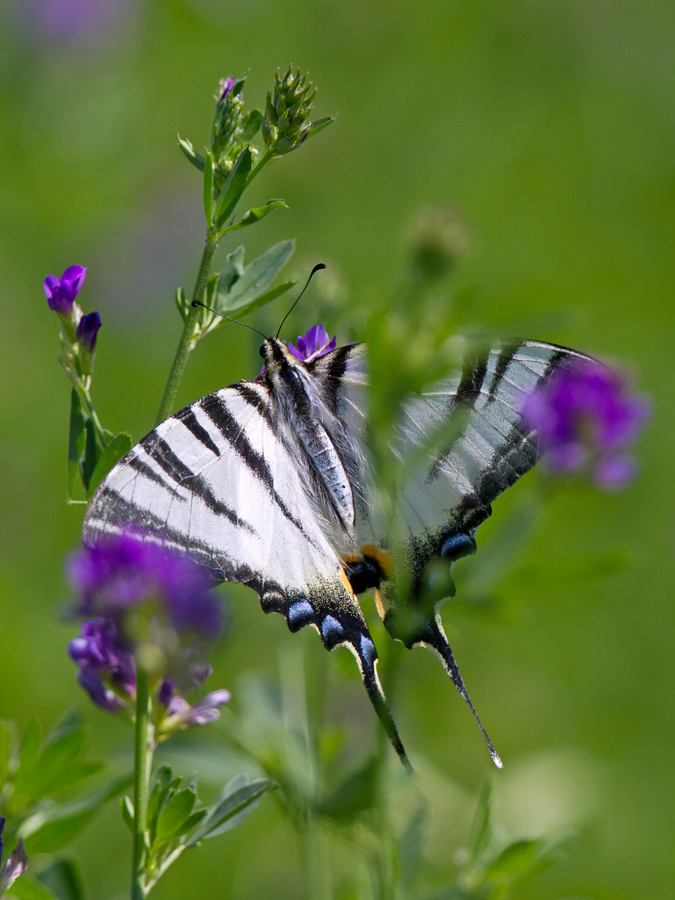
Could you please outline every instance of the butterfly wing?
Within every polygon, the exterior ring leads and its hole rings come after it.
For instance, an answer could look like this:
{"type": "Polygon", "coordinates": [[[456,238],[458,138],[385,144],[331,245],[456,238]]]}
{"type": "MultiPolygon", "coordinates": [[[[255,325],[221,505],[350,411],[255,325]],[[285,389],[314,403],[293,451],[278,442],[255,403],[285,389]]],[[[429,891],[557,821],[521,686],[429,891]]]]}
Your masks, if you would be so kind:
{"type": "MultiPolygon", "coordinates": [[[[490,342],[477,340],[469,344],[462,366],[418,397],[406,401],[394,451],[404,465],[409,462],[412,469],[400,491],[400,510],[404,520],[404,539],[395,552],[408,582],[403,592],[390,582],[383,585],[384,622],[392,634],[408,646],[423,645],[435,651],[478,722],[496,765],[502,765],[473,707],[440,621],[438,595],[428,588],[434,576],[433,559],[441,558],[451,562],[476,551],[475,530],[490,516],[494,499],[534,466],[540,454],[537,434],[521,416],[525,399],[537,387],[575,360],[589,358],[566,348],[535,341],[490,342]]],[[[454,591],[451,580],[442,582],[454,591]]]]}
{"type": "MultiPolygon", "coordinates": [[[[93,546],[132,526],[143,530],[144,537],[186,555],[210,571],[215,580],[240,581],[255,589],[266,612],[282,612],[292,632],[313,624],[327,649],[346,645],[356,657],[367,692],[398,754],[408,764],[376,672],[377,653],[357,600],[329,537],[330,530],[308,488],[310,478],[285,440],[271,388],[263,382],[240,382],[207,396],[170,417],[134,446],[101,483],[87,510],[83,528],[84,545],[93,546]]],[[[340,381],[336,364],[331,378],[340,381]]],[[[339,367],[346,371],[348,360],[342,360],[339,367]]],[[[331,394],[333,386],[329,381],[325,389],[331,394]]]]}

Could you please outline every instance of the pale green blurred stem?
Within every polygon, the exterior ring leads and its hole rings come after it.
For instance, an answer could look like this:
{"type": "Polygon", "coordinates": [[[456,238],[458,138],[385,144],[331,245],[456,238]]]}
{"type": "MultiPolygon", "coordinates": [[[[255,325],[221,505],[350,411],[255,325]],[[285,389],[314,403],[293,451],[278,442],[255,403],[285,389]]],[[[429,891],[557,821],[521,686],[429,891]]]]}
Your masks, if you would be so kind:
{"type": "Polygon", "coordinates": [[[76,383],[76,387],[80,400],[81,404],[87,415],[93,424],[97,439],[102,449],[106,448],[108,442],[93,405],[88,389],[80,383],[76,383]]]}
{"type": "Polygon", "coordinates": [[[146,896],[145,879],[145,837],[147,826],[149,783],[154,745],[149,706],[149,677],[146,669],[138,664],[136,679],[137,684],[135,738],[133,854],[131,900],[142,900],[146,896]]]}
{"type": "Polygon", "coordinates": [[[308,888],[308,894],[311,900],[332,900],[333,896],[331,881],[330,861],[326,845],[314,816],[310,815],[304,835],[308,888]]]}
{"type": "Polygon", "coordinates": [[[192,346],[197,329],[200,313],[200,309],[191,304],[196,300],[203,302],[207,284],[210,275],[214,255],[218,245],[216,238],[209,232],[207,236],[197,277],[184,327],[171,370],[167,381],[157,417],[157,425],[169,416],[173,410],[176,396],[192,346]]]}

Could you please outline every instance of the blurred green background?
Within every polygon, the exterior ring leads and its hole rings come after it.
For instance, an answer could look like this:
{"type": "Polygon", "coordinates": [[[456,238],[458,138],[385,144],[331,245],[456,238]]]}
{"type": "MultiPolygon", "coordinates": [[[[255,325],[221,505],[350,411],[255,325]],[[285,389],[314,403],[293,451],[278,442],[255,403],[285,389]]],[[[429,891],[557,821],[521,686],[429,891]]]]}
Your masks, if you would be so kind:
{"type": "MultiPolygon", "coordinates": [[[[564,860],[519,890],[521,898],[671,899],[675,875],[673,678],[675,610],[672,600],[674,427],[672,359],[675,219],[675,73],[672,63],[675,6],[665,0],[516,0],[506,3],[459,0],[400,2],[226,0],[3,0],[0,10],[0,272],[3,288],[1,447],[2,501],[0,656],[0,714],[24,724],[36,714],[46,725],[77,703],[93,729],[93,753],[123,760],[131,736],[120,722],[87,708],[64,650],[74,626],[63,621],[63,556],[77,544],[83,507],[64,505],[69,388],[58,366],[57,322],[46,306],[41,279],[74,263],[90,267],[80,302],[103,316],[93,392],[104,425],[139,437],[151,427],[180,332],[172,294],[179,283],[191,289],[203,238],[199,177],[177,149],[176,131],[199,147],[206,141],[217,78],[249,69],[247,104],[261,106],[277,65],[300,64],[318,85],[317,115],[339,112],[338,122],[257,180],[253,200],[284,196],[290,206],[243,235],[249,259],[279,239],[298,236],[298,273],[319,259],[329,262],[343,287],[322,309],[328,329],[357,340],[352,315],[389,292],[400,270],[407,222],[425,204],[449,205],[462,216],[473,239],[452,288],[471,290],[476,325],[518,327],[523,337],[551,339],[626,365],[655,403],[655,414],[640,448],[641,475],[625,493],[611,496],[578,486],[557,493],[518,566],[531,568],[556,559],[550,577],[510,578],[485,613],[449,603],[444,618],[472,697],[506,765],[495,777],[498,815],[507,835],[579,834],[564,860]],[[628,567],[586,579],[566,565],[578,555],[626,549],[628,567]]],[[[426,842],[434,885],[452,876],[453,852],[464,842],[476,797],[492,766],[473,721],[432,655],[414,651],[404,660],[397,715],[402,736],[433,800],[426,842]]],[[[156,898],[306,896],[300,843],[271,798],[237,831],[181,861],[157,890],[156,898]]],[[[326,671],[330,719],[347,721],[349,753],[375,733],[374,717],[357,680],[337,654],[324,654],[313,632],[290,637],[281,617],[263,617],[252,592],[232,591],[229,637],[215,652],[212,687],[236,687],[247,671],[279,675],[279,655],[300,646],[315,669],[326,671]]],[[[180,389],[181,404],[259,370],[256,340],[224,327],[197,348],[180,389]]],[[[76,844],[94,897],[125,892],[129,837],[112,805],[76,844]]],[[[210,758],[214,785],[236,764],[220,748],[218,725],[183,742],[183,751],[210,758]]],[[[287,305],[283,301],[253,322],[270,329],[287,305]]],[[[304,312],[293,319],[294,334],[312,324],[304,312]]],[[[492,528],[511,499],[497,503],[492,528]]]]}

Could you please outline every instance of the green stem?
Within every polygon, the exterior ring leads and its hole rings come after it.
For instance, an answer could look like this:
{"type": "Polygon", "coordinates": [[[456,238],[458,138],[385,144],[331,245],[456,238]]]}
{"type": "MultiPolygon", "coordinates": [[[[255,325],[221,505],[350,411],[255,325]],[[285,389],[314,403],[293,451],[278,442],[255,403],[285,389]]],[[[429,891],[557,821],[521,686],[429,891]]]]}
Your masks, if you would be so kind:
{"type": "Polygon", "coordinates": [[[146,669],[138,664],[136,677],[137,687],[135,736],[134,793],[133,864],[132,871],[131,900],[143,900],[146,895],[145,876],[145,852],[149,787],[153,750],[153,737],[150,721],[149,698],[149,677],[146,669]]]}
{"type": "Polygon", "coordinates": [[[273,153],[270,150],[266,151],[252,170],[249,175],[245,186],[248,188],[257,175],[261,172],[264,167],[275,158],[273,153]]]}
{"type": "Polygon", "coordinates": [[[200,309],[191,304],[196,300],[203,301],[214,255],[217,248],[217,240],[209,233],[207,237],[187,317],[159,409],[157,420],[157,425],[171,414],[180,382],[190,353],[196,332],[200,314],[200,309]]]}
{"type": "Polygon", "coordinates": [[[108,443],[94,407],[88,389],[77,383],[76,388],[79,394],[82,405],[86,410],[88,416],[93,424],[97,439],[100,444],[102,449],[106,448],[108,443]]]}

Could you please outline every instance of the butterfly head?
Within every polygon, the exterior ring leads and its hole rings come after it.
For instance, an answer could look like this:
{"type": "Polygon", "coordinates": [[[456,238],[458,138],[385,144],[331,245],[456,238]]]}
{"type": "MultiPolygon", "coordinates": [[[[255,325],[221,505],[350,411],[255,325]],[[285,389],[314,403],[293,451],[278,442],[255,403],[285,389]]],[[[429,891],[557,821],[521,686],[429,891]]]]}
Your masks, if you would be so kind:
{"type": "Polygon", "coordinates": [[[264,341],[259,350],[260,355],[264,362],[263,374],[269,379],[287,370],[291,367],[297,366],[300,362],[290,351],[286,343],[276,338],[269,338],[264,341]]]}

